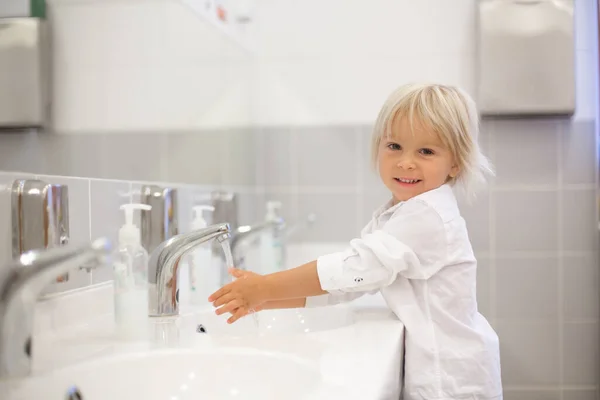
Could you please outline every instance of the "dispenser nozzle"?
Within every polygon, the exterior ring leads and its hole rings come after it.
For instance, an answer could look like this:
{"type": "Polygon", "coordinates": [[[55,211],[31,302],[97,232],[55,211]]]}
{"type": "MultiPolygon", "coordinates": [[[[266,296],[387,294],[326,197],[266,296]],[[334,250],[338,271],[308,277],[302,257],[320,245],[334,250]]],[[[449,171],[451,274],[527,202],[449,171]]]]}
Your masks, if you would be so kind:
{"type": "Polygon", "coordinates": [[[142,210],[151,210],[152,206],[144,204],[130,203],[132,204],[124,204],[120,206],[120,210],[124,210],[125,214],[125,224],[128,225],[133,225],[133,211],[137,209],[142,210]]]}
{"type": "Polygon", "coordinates": [[[194,219],[198,218],[202,218],[202,212],[205,211],[213,211],[216,209],[212,206],[208,205],[196,205],[198,206],[193,206],[192,209],[194,213],[194,219]]]}

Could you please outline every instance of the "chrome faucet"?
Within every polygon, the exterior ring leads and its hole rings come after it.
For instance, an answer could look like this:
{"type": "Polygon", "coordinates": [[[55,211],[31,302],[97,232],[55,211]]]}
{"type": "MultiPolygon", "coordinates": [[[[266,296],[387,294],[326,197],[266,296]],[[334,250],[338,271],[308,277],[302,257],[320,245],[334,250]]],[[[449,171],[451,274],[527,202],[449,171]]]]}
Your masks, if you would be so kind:
{"type": "Polygon", "coordinates": [[[199,245],[213,239],[217,239],[219,243],[229,238],[231,233],[229,224],[222,223],[209,226],[203,229],[175,236],[165,241],[152,251],[149,262],[148,271],[148,276],[150,287],[149,316],[154,317],[161,317],[178,315],[179,311],[177,295],[178,286],[177,271],[180,259],[199,245]]]}
{"type": "Polygon", "coordinates": [[[0,378],[17,378],[26,377],[31,372],[32,358],[32,343],[34,308],[39,295],[46,286],[54,281],[58,275],[62,275],[74,269],[90,269],[107,263],[110,252],[110,246],[108,241],[104,239],[99,239],[90,244],[79,246],[68,245],[63,247],[25,252],[16,259],[0,270],[0,378]]]}

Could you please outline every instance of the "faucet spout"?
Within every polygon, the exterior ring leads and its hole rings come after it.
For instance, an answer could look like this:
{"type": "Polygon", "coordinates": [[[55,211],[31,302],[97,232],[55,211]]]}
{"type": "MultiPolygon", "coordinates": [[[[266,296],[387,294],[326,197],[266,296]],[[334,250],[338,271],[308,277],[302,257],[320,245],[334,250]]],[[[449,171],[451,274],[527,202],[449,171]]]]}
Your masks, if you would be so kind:
{"type": "Polygon", "coordinates": [[[35,303],[43,289],[54,280],[57,275],[62,275],[74,269],[81,268],[93,268],[107,263],[110,252],[110,243],[104,239],[99,239],[90,244],[79,246],[69,245],[62,247],[45,250],[35,250],[24,253],[18,258],[0,270],[0,378],[14,378],[25,377],[31,372],[33,323],[35,303]]]}
{"type": "Polygon", "coordinates": [[[149,312],[150,317],[161,317],[177,315],[179,312],[177,296],[178,283],[177,276],[177,271],[180,259],[195,248],[203,243],[216,239],[220,242],[228,239],[230,235],[230,226],[226,223],[212,225],[206,228],[175,236],[161,243],[150,255],[148,270],[149,284],[152,289],[150,293],[149,312]]]}

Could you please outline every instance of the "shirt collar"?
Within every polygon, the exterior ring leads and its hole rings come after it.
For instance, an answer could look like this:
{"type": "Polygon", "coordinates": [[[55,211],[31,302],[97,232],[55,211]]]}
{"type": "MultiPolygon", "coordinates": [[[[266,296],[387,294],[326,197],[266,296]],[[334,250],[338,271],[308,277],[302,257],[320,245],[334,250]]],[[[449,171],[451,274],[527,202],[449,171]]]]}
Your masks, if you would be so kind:
{"type": "Polygon", "coordinates": [[[372,216],[373,218],[377,218],[383,214],[387,211],[391,210],[392,208],[395,209],[401,202],[395,205],[393,203],[394,199],[392,198],[391,198],[384,204],[376,209],[372,216]]]}
{"type": "MultiPolygon", "coordinates": [[[[373,214],[373,218],[377,218],[384,214],[388,213],[393,212],[403,204],[407,201],[401,201],[394,205],[394,199],[392,198],[384,204],[375,210],[373,214]]],[[[431,192],[439,190],[451,193],[453,193],[450,185],[447,183],[439,187],[423,193],[408,200],[411,200],[415,198],[419,198],[426,195],[431,192]]]]}

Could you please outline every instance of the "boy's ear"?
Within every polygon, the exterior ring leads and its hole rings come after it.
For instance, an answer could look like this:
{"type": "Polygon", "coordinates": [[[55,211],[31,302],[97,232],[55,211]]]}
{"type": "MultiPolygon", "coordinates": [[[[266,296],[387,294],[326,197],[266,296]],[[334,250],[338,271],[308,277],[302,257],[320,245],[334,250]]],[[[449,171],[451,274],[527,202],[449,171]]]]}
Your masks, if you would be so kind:
{"type": "Polygon", "coordinates": [[[456,178],[460,171],[460,167],[457,165],[453,165],[451,169],[449,174],[451,178],[456,178]]]}

